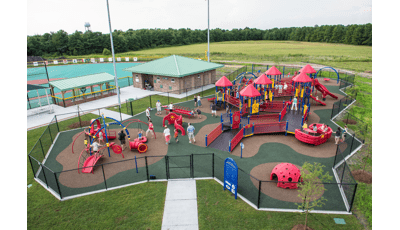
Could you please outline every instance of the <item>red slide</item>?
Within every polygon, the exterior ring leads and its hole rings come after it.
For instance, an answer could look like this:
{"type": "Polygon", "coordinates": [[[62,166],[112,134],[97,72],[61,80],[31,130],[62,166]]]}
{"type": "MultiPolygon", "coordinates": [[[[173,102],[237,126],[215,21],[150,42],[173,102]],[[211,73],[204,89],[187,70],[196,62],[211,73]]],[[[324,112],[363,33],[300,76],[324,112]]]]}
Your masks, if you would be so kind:
{"type": "Polygon", "coordinates": [[[314,96],[310,95],[310,99],[311,98],[315,101],[319,103],[324,106],[326,106],[326,104],[325,103],[321,101],[316,99],[314,96]]]}
{"type": "Polygon", "coordinates": [[[98,156],[100,155],[94,154],[96,155],[93,155],[87,158],[85,162],[84,163],[83,167],[81,171],[83,173],[91,173],[93,171],[93,167],[90,166],[94,166],[96,163],[103,155],[98,156]]]}
{"type": "Polygon", "coordinates": [[[330,92],[326,87],[319,83],[320,82],[316,79],[314,79],[314,84],[316,89],[322,93],[324,98],[327,96],[325,95],[329,95],[335,99],[338,99],[338,97],[330,92]]]}

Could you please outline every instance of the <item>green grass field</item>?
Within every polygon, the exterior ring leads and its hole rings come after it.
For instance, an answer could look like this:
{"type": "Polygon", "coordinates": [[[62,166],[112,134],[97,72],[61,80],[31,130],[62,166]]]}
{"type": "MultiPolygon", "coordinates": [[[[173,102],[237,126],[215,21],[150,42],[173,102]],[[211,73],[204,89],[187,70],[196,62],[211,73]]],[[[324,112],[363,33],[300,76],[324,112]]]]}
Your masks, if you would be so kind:
{"type": "MultiPolygon", "coordinates": [[[[239,198],[236,201],[234,197],[228,190],[224,191],[222,186],[215,181],[211,180],[196,180],[198,202],[199,224],[199,229],[290,229],[295,225],[300,224],[304,224],[305,218],[301,213],[291,213],[271,212],[257,211],[239,198]]],[[[356,217],[352,215],[310,214],[309,219],[308,226],[314,229],[363,229],[363,225],[359,223],[356,217]],[[343,218],[347,225],[336,225],[333,218],[343,218]]]]}
{"type": "MultiPolygon", "coordinates": [[[[361,72],[368,71],[372,71],[372,46],[358,46],[341,44],[323,43],[288,41],[233,41],[229,42],[224,42],[210,43],[211,61],[228,60],[232,60],[248,62],[274,62],[277,64],[301,62],[306,62],[319,64],[361,72]]],[[[207,47],[207,42],[200,44],[152,49],[115,54],[117,57],[134,56],[145,56],[156,55],[167,56],[173,54],[200,58],[204,58],[207,47]]],[[[99,55],[87,55],[78,57],[82,58],[89,58],[99,55]]],[[[71,55],[69,58],[73,58],[71,55]]]]}

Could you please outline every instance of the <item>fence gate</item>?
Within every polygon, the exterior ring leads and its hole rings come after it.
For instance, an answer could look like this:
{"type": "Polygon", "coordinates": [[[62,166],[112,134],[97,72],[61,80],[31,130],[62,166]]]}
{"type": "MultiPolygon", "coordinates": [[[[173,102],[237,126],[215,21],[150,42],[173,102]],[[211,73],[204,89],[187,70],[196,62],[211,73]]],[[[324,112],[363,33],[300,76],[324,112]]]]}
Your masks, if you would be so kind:
{"type": "Polygon", "coordinates": [[[176,156],[166,156],[166,161],[167,179],[174,179],[189,178],[193,178],[193,153],[192,155],[176,156]]]}

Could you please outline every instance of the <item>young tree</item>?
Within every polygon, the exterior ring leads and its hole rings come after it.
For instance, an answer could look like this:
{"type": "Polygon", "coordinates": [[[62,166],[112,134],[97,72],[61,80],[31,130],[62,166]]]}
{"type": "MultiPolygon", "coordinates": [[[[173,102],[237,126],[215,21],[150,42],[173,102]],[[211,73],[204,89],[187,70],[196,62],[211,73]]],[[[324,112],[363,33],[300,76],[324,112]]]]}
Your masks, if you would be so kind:
{"type": "Polygon", "coordinates": [[[329,175],[329,171],[324,174],[323,168],[325,166],[315,162],[313,164],[306,162],[302,165],[301,173],[301,177],[304,181],[298,184],[298,193],[299,191],[298,197],[302,199],[302,204],[297,204],[299,209],[304,210],[305,215],[305,230],[307,227],[307,221],[308,213],[316,207],[320,207],[324,205],[324,201],[328,201],[323,197],[317,198],[326,190],[322,183],[332,180],[332,176],[329,175]]]}
{"type": "Polygon", "coordinates": [[[104,47],[103,54],[104,55],[111,55],[111,51],[105,48],[104,47]]]}

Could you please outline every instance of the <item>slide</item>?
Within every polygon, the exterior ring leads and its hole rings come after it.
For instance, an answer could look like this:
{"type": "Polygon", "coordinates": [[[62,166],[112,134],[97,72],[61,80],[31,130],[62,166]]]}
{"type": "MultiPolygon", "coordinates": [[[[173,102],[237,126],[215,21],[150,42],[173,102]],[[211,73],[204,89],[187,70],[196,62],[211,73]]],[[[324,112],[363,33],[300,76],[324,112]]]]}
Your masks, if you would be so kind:
{"type": "Polygon", "coordinates": [[[181,130],[181,135],[184,136],[185,134],[185,129],[179,124],[178,123],[177,119],[176,121],[175,119],[174,125],[175,129],[179,130],[180,132],[181,130]]]}
{"type": "Polygon", "coordinates": [[[319,103],[324,106],[326,106],[326,104],[325,103],[321,101],[316,99],[314,96],[310,95],[310,99],[311,98],[315,101],[319,103]]]}
{"type": "Polygon", "coordinates": [[[99,155],[93,155],[89,157],[88,157],[84,163],[83,168],[81,171],[83,173],[91,173],[93,171],[93,167],[89,167],[91,166],[94,166],[96,163],[103,155],[97,156],[99,155]],[[84,167],[88,167],[89,168],[86,168],[84,167]]]}
{"type": "Polygon", "coordinates": [[[335,95],[331,93],[330,92],[326,87],[319,83],[320,82],[316,79],[314,79],[314,84],[316,89],[322,93],[324,98],[327,96],[325,95],[329,95],[335,99],[337,99],[339,98],[335,95]]]}

